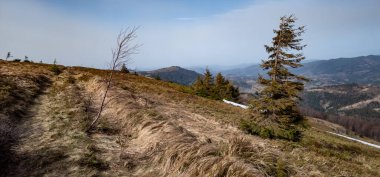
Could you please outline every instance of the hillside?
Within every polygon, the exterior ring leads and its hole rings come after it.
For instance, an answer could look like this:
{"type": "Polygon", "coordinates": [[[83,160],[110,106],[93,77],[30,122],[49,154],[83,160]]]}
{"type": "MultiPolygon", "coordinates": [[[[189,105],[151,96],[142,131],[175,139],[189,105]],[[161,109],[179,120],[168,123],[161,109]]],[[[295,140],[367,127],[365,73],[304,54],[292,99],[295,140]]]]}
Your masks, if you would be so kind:
{"type": "Polygon", "coordinates": [[[317,87],[307,90],[302,96],[304,99],[304,104],[311,107],[316,110],[327,113],[344,115],[351,116],[360,116],[368,118],[379,119],[380,117],[380,87],[378,86],[361,85],[353,84],[347,84],[345,85],[328,86],[322,87],[317,87]]]}
{"type": "Polygon", "coordinates": [[[310,115],[331,121],[342,125],[349,129],[357,132],[362,135],[371,137],[379,141],[380,141],[380,86],[363,85],[351,84],[347,84],[345,85],[341,85],[310,88],[302,94],[303,101],[301,103],[301,107],[303,107],[305,114],[310,115]]]}
{"type": "Polygon", "coordinates": [[[239,120],[251,118],[251,111],[193,95],[189,87],[129,74],[117,73],[110,94],[111,98],[99,124],[95,130],[87,133],[85,128],[94,116],[105,87],[103,77],[107,75],[107,71],[87,68],[59,66],[63,72],[55,76],[49,69],[50,65],[0,61],[1,88],[0,133],[2,138],[0,142],[0,176],[380,176],[380,150],[339,137],[325,132],[330,131],[342,133],[347,132],[340,126],[310,118],[309,120],[310,128],[304,130],[304,136],[300,142],[290,142],[282,140],[272,140],[246,134],[239,129],[239,120]]]}
{"type": "Polygon", "coordinates": [[[183,85],[191,85],[196,79],[200,74],[196,72],[182,68],[178,66],[170,66],[172,67],[163,68],[151,71],[139,72],[140,74],[154,78],[155,78],[159,77],[161,80],[173,82],[183,85]]]}

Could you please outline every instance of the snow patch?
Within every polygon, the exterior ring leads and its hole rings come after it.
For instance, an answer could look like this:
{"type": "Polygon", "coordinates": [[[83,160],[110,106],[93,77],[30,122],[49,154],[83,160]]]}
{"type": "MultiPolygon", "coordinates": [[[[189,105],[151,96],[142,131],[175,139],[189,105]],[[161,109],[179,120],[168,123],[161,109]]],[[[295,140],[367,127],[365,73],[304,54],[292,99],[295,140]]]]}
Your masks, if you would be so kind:
{"type": "Polygon", "coordinates": [[[223,99],[223,103],[224,101],[225,103],[240,107],[244,109],[248,109],[250,107],[245,105],[244,105],[230,101],[223,99]]]}
{"type": "Polygon", "coordinates": [[[348,139],[359,142],[360,143],[373,147],[380,149],[380,145],[373,144],[368,142],[357,139],[343,135],[336,133],[327,131],[327,133],[333,134],[338,136],[343,137],[347,139],[348,139]]]}

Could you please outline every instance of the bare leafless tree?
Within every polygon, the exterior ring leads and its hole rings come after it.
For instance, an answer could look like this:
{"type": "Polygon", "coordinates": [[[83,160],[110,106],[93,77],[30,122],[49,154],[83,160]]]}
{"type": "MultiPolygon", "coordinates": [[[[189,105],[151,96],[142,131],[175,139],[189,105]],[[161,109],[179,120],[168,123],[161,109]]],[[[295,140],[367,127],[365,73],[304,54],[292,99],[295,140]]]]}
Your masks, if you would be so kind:
{"type": "Polygon", "coordinates": [[[106,105],[106,103],[107,95],[112,85],[113,77],[114,74],[116,70],[117,70],[124,64],[131,61],[131,55],[136,54],[138,49],[140,45],[136,44],[135,45],[133,41],[137,38],[136,32],[138,29],[138,27],[131,27],[133,28],[128,28],[120,32],[117,38],[117,47],[113,50],[112,51],[112,59],[110,65],[108,78],[106,80],[106,89],[104,94],[102,98],[101,104],[99,108],[98,112],[96,116],[92,122],[89,127],[89,130],[94,127],[100,118],[103,111],[106,105]]]}

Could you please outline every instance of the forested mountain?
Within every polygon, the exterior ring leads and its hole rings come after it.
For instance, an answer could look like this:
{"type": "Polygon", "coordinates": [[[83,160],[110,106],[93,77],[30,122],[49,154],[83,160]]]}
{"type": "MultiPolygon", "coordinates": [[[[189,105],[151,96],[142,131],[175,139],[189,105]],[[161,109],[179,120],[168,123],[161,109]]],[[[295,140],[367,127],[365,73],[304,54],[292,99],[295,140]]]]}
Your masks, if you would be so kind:
{"type": "Polygon", "coordinates": [[[191,85],[196,79],[200,74],[194,71],[189,70],[182,68],[178,66],[170,66],[172,67],[163,68],[151,71],[148,71],[140,72],[140,74],[151,77],[156,78],[158,78],[165,81],[169,81],[184,85],[191,85]]]}
{"type": "Polygon", "coordinates": [[[351,84],[346,85],[330,86],[320,87],[309,89],[302,94],[303,101],[300,103],[304,114],[311,116],[329,120],[329,121],[340,124],[363,135],[371,137],[380,141],[380,86],[375,86],[351,84]]]}
{"type": "Polygon", "coordinates": [[[322,60],[303,64],[305,65],[294,72],[305,75],[313,79],[312,83],[320,85],[328,85],[347,84],[351,83],[366,84],[373,84],[380,85],[380,55],[371,55],[367,56],[363,56],[351,58],[342,58],[327,60],[322,60]]]}

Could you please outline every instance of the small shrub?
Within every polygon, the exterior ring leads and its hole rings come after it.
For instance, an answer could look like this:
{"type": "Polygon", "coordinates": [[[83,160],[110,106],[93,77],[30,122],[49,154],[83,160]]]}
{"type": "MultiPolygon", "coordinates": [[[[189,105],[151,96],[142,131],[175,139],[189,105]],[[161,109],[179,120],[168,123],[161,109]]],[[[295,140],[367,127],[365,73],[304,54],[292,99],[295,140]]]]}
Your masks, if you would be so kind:
{"type": "Polygon", "coordinates": [[[27,63],[31,62],[28,60],[24,60],[24,62],[29,62],[27,63]]]}
{"type": "Polygon", "coordinates": [[[70,84],[74,84],[76,80],[75,79],[74,77],[70,76],[67,78],[67,82],[70,84]]]}
{"type": "Polygon", "coordinates": [[[301,138],[301,131],[297,130],[295,127],[291,127],[285,128],[273,126],[269,127],[258,125],[256,122],[252,121],[243,120],[240,124],[240,128],[246,132],[246,133],[254,135],[257,135],[263,138],[276,139],[283,139],[293,141],[299,141],[301,138]]]}
{"type": "Polygon", "coordinates": [[[283,177],[290,176],[287,173],[286,166],[285,162],[283,160],[279,159],[278,158],[276,165],[275,164],[276,168],[276,176],[279,177],[283,177]]]}
{"type": "Polygon", "coordinates": [[[255,123],[252,121],[242,120],[240,124],[240,128],[246,132],[253,135],[258,135],[260,134],[260,130],[261,130],[259,126],[255,123]]]}
{"type": "Polygon", "coordinates": [[[57,65],[53,65],[48,69],[51,71],[56,75],[60,75],[58,74],[62,73],[62,71],[57,65]]]}
{"type": "Polygon", "coordinates": [[[124,62],[120,70],[122,73],[129,73],[129,71],[126,66],[124,62]]]}
{"type": "Polygon", "coordinates": [[[301,138],[301,131],[298,130],[294,128],[288,128],[290,129],[281,130],[279,131],[277,136],[281,139],[284,139],[294,141],[299,141],[301,138]]]}
{"type": "Polygon", "coordinates": [[[20,59],[14,59],[13,62],[20,62],[22,60],[20,59]]]}
{"type": "Polygon", "coordinates": [[[161,78],[159,74],[158,74],[156,75],[155,75],[154,79],[159,80],[161,80],[161,78]]]}
{"type": "Polygon", "coordinates": [[[83,75],[82,75],[77,79],[80,81],[86,82],[89,81],[90,77],[89,75],[85,74],[83,75]]]}
{"type": "Polygon", "coordinates": [[[266,128],[261,128],[260,133],[259,135],[264,138],[268,138],[272,139],[274,136],[273,130],[266,128]]]}

